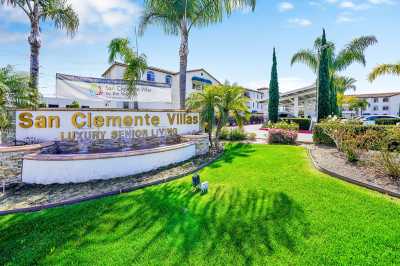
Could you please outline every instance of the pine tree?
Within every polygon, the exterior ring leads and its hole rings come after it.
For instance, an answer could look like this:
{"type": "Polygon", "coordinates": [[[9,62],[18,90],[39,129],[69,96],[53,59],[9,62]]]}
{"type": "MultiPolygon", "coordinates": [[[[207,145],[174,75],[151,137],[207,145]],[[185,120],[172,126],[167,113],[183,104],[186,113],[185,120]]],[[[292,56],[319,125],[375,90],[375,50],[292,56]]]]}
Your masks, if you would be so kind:
{"type": "Polygon", "coordinates": [[[271,78],[269,88],[269,98],[268,109],[269,121],[276,123],[278,120],[279,98],[279,85],[278,81],[277,64],[275,48],[273,50],[273,63],[271,73],[271,78]]]}
{"type": "Polygon", "coordinates": [[[332,107],[331,109],[330,88],[329,67],[329,63],[327,43],[325,29],[323,29],[323,32],[321,45],[320,58],[318,72],[318,121],[327,118],[331,113],[332,107]]]}

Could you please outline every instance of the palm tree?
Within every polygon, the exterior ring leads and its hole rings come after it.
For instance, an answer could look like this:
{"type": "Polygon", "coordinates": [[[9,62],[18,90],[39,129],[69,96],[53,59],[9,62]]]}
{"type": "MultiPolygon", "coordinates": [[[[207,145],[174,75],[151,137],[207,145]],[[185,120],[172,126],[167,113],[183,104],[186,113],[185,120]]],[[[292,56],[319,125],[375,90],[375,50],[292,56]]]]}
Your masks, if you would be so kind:
{"type": "MultiPolygon", "coordinates": [[[[320,52],[323,48],[327,48],[331,85],[331,94],[332,98],[331,103],[336,102],[336,89],[338,92],[346,90],[346,87],[335,87],[334,84],[339,84],[341,83],[334,80],[339,77],[338,73],[343,71],[353,63],[359,63],[366,67],[365,50],[370,46],[376,44],[377,40],[375,36],[362,36],[354,39],[342,49],[339,53],[335,54],[335,44],[331,42],[327,42],[326,47],[321,46],[322,39],[318,38],[315,40],[313,49],[304,49],[294,54],[291,60],[291,65],[298,63],[303,63],[309,67],[315,74],[317,74],[320,58],[320,52]]],[[[335,106],[332,106],[331,111],[335,113],[335,106]]]]}
{"type": "MultiPolygon", "coordinates": [[[[127,95],[131,98],[136,98],[137,94],[137,81],[139,81],[147,68],[146,58],[145,55],[138,55],[129,45],[129,40],[124,38],[116,38],[111,41],[108,47],[109,53],[109,63],[114,62],[119,57],[127,66],[124,73],[123,78],[127,83],[127,95]]],[[[138,103],[136,99],[134,102],[134,108],[138,110],[138,103]]]]}
{"type": "Polygon", "coordinates": [[[222,128],[227,124],[230,117],[234,118],[239,127],[243,126],[243,122],[249,118],[250,114],[247,104],[249,99],[244,96],[245,89],[235,84],[231,86],[228,82],[223,85],[219,85],[215,86],[217,91],[219,95],[219,100],[216,105],[217,111],[217,117],[216,140],[217,144],[216,145],[218,148],[218,142],[222,128]]]}
{"type": "Polygon", "coordinates": [[[186,91],[186,79],[187,65],[189,50],[189,36],[190,32],[193,27],[205,27],[211,24],[221,22],[225,14],[229,14],[236,9],[250,6],[254,10],[256,4],[256,0],[144,0],[145,9],[140,24],[140,31],[141,35],[149,24],[156,24],[162,26],[166,34],[180,35],[181,41],[179,52],[180,60],[179,82],[180,94],[180,105],[181,109],[185,109],[186,91]]]}
{"type": "Polygon", "coordinates": [[[356,84],[357,80],[351,77],[335,75],[333,81],[333,86],[335,86],[338,94],[340,93],[343,94],[347,91],[350,90],[356,91],[356,84]]]}
{"type": "Polygon", "coordinates": [[[186,103],[189,110],[199,112],[202,123],[206,126],[208,133],[211,146],[213,142],[212,139],[212,134],[214,126],[216,122],[217,103],[220,101],[220,96],[218,90],[216,86],[206,86],[202,92],[192,93],[189,97],[186,103]]]}
{"type": "Polygon", "coordinates": [[[41,45],[41,41],[40,34],[41,30],[40,26],[40,22],[48,21],[52,21],[57,29],[65,29],[70,36],[73,36],[79,25],[79,20],[78,16],[67,1],[68,0],[0,0],[0,3],[12,6],[21,8],[28,17],[31,25],[31,31],[28,40],[31,52],[30,61],[30,79],[31,87],[37,89],[38,87],[39,65],[39,53],[41,45]]]}
{"type": "Polygon", "coordinates": [[[0,129],[6,128],[9,124],[8,108],[34,108],[38,107],[40,100],[40,95],[36,89],[29,87],[30,80],[28,75],[23,73],[19,73],[15,72],[11,66],[7,66],[0,69],[0,129]]]}
{"type": "Polygon", "coordinates": [[[373,69],[368,78],[370,82],[372,82],[380,76],[384,75],[391,74],[395,75],[400,76],[400,63],[398,64],[383,64],[379,65],[373,69]]]}

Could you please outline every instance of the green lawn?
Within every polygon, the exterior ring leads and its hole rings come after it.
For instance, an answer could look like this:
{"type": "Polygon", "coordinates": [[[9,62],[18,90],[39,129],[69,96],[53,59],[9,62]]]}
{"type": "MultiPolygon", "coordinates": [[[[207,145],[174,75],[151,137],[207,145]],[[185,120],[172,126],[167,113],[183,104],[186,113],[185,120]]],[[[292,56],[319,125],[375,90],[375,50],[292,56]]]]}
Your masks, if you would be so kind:
{"type": "Polygon", "coordinates": [[[228,264],[241,265],[355,265],[387,265],[400,264],[400,201],[343,182],[318,172],[311,166],[305,148],[291,146],[243,145],[237,144],[229,148],[224,157],[201,172],[202,181],[210,181],[210,192],[202,196],[191,191],[189,177],[167,184],[76,205],[27,214],[11,215],[0,218],[0,265],[71,265],[75,264],[116,265],[142,264],[147,265],[224,265],[228,264]]]}

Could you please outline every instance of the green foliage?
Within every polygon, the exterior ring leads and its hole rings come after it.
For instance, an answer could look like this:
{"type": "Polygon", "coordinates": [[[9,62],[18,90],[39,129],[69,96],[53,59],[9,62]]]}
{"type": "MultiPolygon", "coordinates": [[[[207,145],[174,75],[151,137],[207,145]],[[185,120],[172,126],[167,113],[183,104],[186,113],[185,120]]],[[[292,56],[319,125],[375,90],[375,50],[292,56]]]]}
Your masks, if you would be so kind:
{"type": "Polygon", "coordinates": [[[299,125],[299,129],[302,130],[309,130],[310,128],[311,123],[311,119],[305,118],[283,118],[282,120],[287,122],[290,123],[294,123],[299,125]]]}
{"type": "MultiPolygon", "coordinates": [[[[303,49],[298,52],[292,57],[291,64],[299,63],[303,63],[309,67],[319,77],[319,62],[322,62],[323,51],[325,50],[325,57],[324,61],[327,62],[329,70],[329,95],[327,96],[328,100],[324,99],[323,101],[329,103],[324,108],[329,109],[329,114],[339,115],[340,111],[337,99],[339,94],[344,94],[345,91],[349,89],[355,89],[355,81],[354,79],[338,75],[339,72],[343,71],[353,63],[359,63],[365,66],[366,64],[365,51],[368,47],[377,43],[376,37],[372,36],[363,36],[353,40],[343,49],[337,54],[335,52],[335,44],[327,41],[322,38],[316,38],[314,45],[314,49],[303,49]]],[[[326,99],[326,93],[324,90],[324,96],[326,99]]]]}
{"type": "Polygon", "coordinates": [[[75,100],[69,105],[67,105],[67,108],[77,108],[75,109],[80,108],[80,103],[76,100],[75,100]]]}
{"type": "Polygon", "coordinates": [[[318,124],[314,126],[313,131],[313,142],[316,144],[326,145],[330,146],[334,146],[335,144],[335,143],[332,138],[325,133],[321,124],[318,124]]]}
{"type": "Polygon", "coordinates": [[[251,7],[254,10],[256,4],[256,0],[198,0],[176,1],[154,0],[144,0],[144,13],[140,20],[140,31],[142,34],[148,26],[152,24],[162,26],[165,33],[168,34],[177,35],[182,32],[182,29],[186,29],[189,33],[193,27],[205,27],[211,24],[220,23],[226,14],[230,14],[235,10],[239,8],[251,7]]]}
{"type": "Polygon", "coordinates": [[[186,104],[188,109],[197,112],[199,112],[201,121],[206,128],[209,135],[209,140],[211,144],[213,144],[212,135],[213,129],[216,123],[216,114],[217,110],[216,107],[219,100],[219,92],[216,86],[206,86],[202,92],[192,93],[187,100],[186,104]]]}
{"type": "Polygon", "coordinates": [[[234,118],[239,126],[242,126],[244,121],[248,119],[250,114],[247,106],[248,98],[244,96],[244,90],[241,86],[225,84],[223,85],[214,85],[206,86],[203,92],[193,93],[190,96],[187,100],[187,109],[200,112],[201,120],[207,125],[210,141],[212,141],[212,136],[211,136],[214,126],[216,126],[215,135],[216,143],[214,145],[218,147],[218,140],[222,138],[220,137],[222,129],[227,123],[230,117],[234,118]]]}
{"type": "Polygon", "coordinates": [[[0,69],[0,128],[4,129],[10,126],[10,118],[8,112],[9,108],[37,108],[40,102],[41,96],[37,89],[30,87],[30,83],[29,76],[23,73],[18,73],[14,71],[13,67],[7,66],[0,69]]]}
{"type": "Polygon", "coordinates": [[[326,118],[331,114],[330,91],[329,63],[328,51],[325,30],[323,30],[322,40],[321,45],[321,54],[319,63],[318,74],[318,83],[317,81],[318,89],[317,87],[318,93],[318,122],[326,118]]]}
{"type": "Polygon", "coordinates": [[[293,131],[298,131],[299,129],[299,124],[294,122],[282,121],[280,121],[276,123],[272,123],[269,121],[265,126],[266,128],[271,129],[281,129],[293,131]]]}
{"type": "Polygon", "coordinates": [[[388,175],[396,181],[400,181],[400,154],[397,152],[391,152],[387,150],[384,150],[378,154],[375,158],[373,162],[374,165],[382,170],[384,174],[388,175]]]}
{"type": "Polygon", "coordinates": [[[372,70],[368,78],[370,82],[372,82],[376,80],[377,78],[381,76],[390,74],[400,76],[400,64],[381,64],[383,65],[379,65],[372,70]]]}
{"type": "Polygon", "coordinates": [[[362,153],[362,150],[360,146],[360,140],[357,136],[350,134],[345,134],[343,137],[341,144],[340,150],[344,153],[346,157],[349,162],[356,162],[359,160],[362,153]]]}
{"type": "Polygon", "coordinates": [[[278,80],[277,65],[276,52],[274,47],[273,52],[273,63],[271,73],[271,78],[269,88],[269,94],[268,111],[269,119],[272,123],[276,123],[278,121],[279,101],[279,85],[278,80]]]}
{"type": "Polygon", "coordinates": [[[109,55],[109,63],[113,62],[117,59],[122,59],[126,66],[123,78],[127,84],[127,89],[126,93],[129,97],[134,98],[137,94],[137,81],[139,81],[147,68],[146,55],[137,55],[133,48],[129,47],[129,40],[122,38],[114,38],[110,43],[108,47],[109,55]]]}
{"type": "Polygon", "coordinates": [[[379,150],[388,149],[393,150],[400,149],[400,128],[396,126],[374,125],[365,125],[358,123],[354,123],[351,121],[346,122],[338,120],[330,119],[317,124],[314,128],[313,133],[314,142],[317,144],[334,145],[340,150],[342,150],[342,142],[351,139],[357,139],[358,147],[365,150],[379,150]]]}
{"type": "Polygon", "coordinates": [[[199,28],[206,27],[211,24],[220,23],[223,19],[225,15],[229,15],[235,10],[250,7],[253,11],[256,4],[256,0],[194,0],[176,1],[154,0],[144,0],[144,11],[139,23],[139,31],[141,35],[150,24],[161,26],[166,34],[180,35],[181,41],[179,52],[180,62],[179,84],[180,96],[180,107],[185,109],[186,93],[186,76],[189,48],[189,38],[192,28],[199,28]]]}
{"type": "Polygon", "coordinates": [[[239,128],[223,128],[220,135],[220,140],[233,141],[240,141],[245,140],[249,137],[248,136],[243,129],[239,128]]]}
{"type": "Polygon", "coordinates": [[[29,85],[30,80],[27,74],[15,72],[12,66],[7,66],[0,69],[0,107],[7,108],[7,107],[26,108],[37,108],[40,102],[41,96],[37,89],[31,88],[29,85]]]}
{"type": "Polygon", "coordinates": [[[400,123],[400,119],[398,118],[385,118],[381,119],[377,119],[375,122],[375,124],[380,125],[395,125],[399,123],[400,123]]]}

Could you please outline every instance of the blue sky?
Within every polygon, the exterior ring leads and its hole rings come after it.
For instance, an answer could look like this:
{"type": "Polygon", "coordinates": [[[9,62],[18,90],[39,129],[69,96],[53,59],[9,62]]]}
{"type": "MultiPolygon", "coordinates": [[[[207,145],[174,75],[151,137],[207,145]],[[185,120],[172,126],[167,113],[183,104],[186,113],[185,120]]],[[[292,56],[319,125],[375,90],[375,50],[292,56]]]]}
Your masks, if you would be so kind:
{"type": "MultiPolygon", "coordinates": [[[[254,13],[247,10],[236,12],[222,23],[192,31],[190,38],[189,68],[198,68],[203,67],[222,81],[227,80],[252,88],[267,86],[270,74],[272,47],[276,47],[278,54],[278,62],[281,90],[285,91],[311,84],[315,79],[314,74],[304,65],[290,66],[290,58],[299,49],[312,47],[314,39],[326,28],[328,39],[335,42],[339,49],[355,37],[363,35],[375,35],[380,43],[367,50],[367,67],[355,65],[346,70],[343,74],[357,78],[357,93],[368,92],[400,91],[400,77],[384,77],[371,84],[366,79],[368,72],[378,63],[395,63],[400,61],[398,46],[400,42],[400,30],[395,26],[400,24],[400,0],[296,0],[283,1],[267,0],[258,0],[257,7],[254,13]]],[[[80,17],[81,24],[78,34],[71,40],[61,31],[56,30],[49,24],[42,24],[42,34],[43,42],[40,59],[41,71],[40,81],[41,91],[46,95],[54,92],[56,72],[86,76],[99,77],[108,66],[107,59],[107,44],[113,37],[128,37],[134,40],[134,29],[142,11],[142,2],[131,0],[70,0],[80,17]]],[[[26,40],[29,29],[28,21],[20,10],[0,6],[0,66],[11,64],[18,70],[28,71],[29,67],[29,47],[26,40]]],[[[179,37],[165,35],[160,28],[150,27],[139,40],[139,50],[147,56],[149,65],[178,71],[179,37]]]]}

